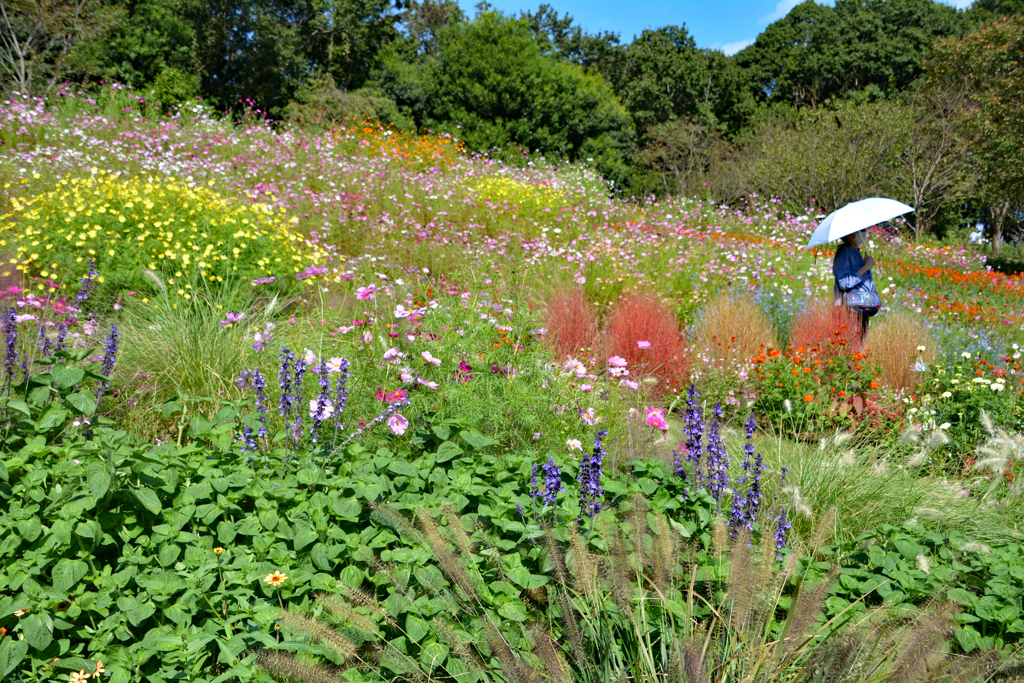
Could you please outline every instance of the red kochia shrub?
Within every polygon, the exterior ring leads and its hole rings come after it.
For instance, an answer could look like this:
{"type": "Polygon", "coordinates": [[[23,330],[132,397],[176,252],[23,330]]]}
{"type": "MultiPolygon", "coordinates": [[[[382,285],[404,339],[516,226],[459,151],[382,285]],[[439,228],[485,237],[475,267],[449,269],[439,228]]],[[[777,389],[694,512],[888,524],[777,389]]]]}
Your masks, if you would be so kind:
{"type": "Polygon", "coordinates": [[[655,395],[682,390],[689,377],[690,361],[685,342],[673,313],[656,296],[634,292],[624,295],[613,307],[609,314],[605,331],[605,351],[609,356],[616,355],[626,359],[632,378],[638,381],[650,377],[656,377],[657,381],[647,389],[655,395]],[[650,348],[642,349],[637,346],[640,341],[650,342],[650,348]]]}
{"type": "Polygon", "coordinates": [[[576,356],[584,349],[592,350],[598,337],[598,326],[596,317],[586,296],[581,288],[557,291],[547,303],[544,319],[545,326],[548,330],[547,339],[558,361],[564,361],[567,356],[576,356]]]}
{"type": "Polygon", "coordinates": [[[817,352],[826,355],[850,354],[860,350],[858,338],[861,324],[860,314],[854,312],[844,306],[836,306],[824,301],[809,301],[805,309],[796,320],[792,329],[789,344],[794,347],[815,348],[817,352]]]}

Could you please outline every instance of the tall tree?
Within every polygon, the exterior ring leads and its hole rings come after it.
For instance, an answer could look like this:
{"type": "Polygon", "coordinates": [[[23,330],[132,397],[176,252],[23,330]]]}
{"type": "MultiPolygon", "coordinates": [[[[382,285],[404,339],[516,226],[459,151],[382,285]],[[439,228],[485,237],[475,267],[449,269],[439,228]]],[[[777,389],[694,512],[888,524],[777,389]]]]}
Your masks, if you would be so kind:
{"type": "Polygon", "coordinates": [[[26,95],[41,94],[76,72],[81,72],[83,63],[75,58],[82,45],[98,38],[116,21],[121,13],[119,8],[104,5],[100,0],[0,0],[0,71],[6,84],[26,95]]]}
{"type": "Polygon", "coordinates": [[[977,195],[987,210],[993,250],[999,253],[1005,229],[1015,212],[1024,210],[1024,102],[1024,16],[1016,15],[986,23],[964,38],[946,40],[937,45],[934,55],[926,64],[929,87],[940,92],[964,92],[966,96],[959,116],[961,133],[977,180],[977,195]]]}
{"type": "Polygon", "coordinates": [[[967,22],[954,8],[932,0],[836,0],[834,7],[819,5],[812,0],[807,0],[792,9],[787,16],[772,24],[749,47],[737,54],[737,62],[749,72],[756,96],[763,101],[788,103],[797,106],[813,106],[854,91],[866,91],[876,97],[907,88],[921,73],[921,63],[938,39],[962,34],[967,22]]]}

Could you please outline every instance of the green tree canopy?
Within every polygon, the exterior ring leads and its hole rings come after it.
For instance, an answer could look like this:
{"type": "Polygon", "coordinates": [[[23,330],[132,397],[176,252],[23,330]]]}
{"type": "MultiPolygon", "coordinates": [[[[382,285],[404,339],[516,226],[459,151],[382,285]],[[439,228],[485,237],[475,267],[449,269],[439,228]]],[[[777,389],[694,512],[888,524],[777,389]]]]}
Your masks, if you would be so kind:
{"type": "Polygon", "coordinates": [[[966,24],[961,14],[947,5],[929,0],[837,0],[834,7],[819,5],[812,0],[807,0],[792,9],[787,16],[772,24],[749,47],[737,54],[737,63],[749,72],[755,96],[763,101],[788,103],[797,106],[816,106],[832,98],[863,89],[876,96],[904,89],[920,75],[922,62],[938,39],[961,34],[966,24]]]}

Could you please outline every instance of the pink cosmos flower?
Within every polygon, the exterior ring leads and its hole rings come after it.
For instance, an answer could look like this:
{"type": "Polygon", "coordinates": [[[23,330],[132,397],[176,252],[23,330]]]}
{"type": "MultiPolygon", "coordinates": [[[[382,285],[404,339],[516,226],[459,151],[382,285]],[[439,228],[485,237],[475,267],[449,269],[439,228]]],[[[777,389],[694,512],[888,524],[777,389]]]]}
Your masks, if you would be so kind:
{"type": "Polygon", "coordinates": [[[306,348],[304,354],[303,359],[308,366],[314,365],[317,361],[317,357],[310,349],[306,348]]]}
{"type": "Polygon", "coordinates": [[[264,284],[268,284],[276,281],[276,276],[266,276],[268,277],[263,277],[253,280],[252,283],[254,286],[264,284]]]}
{"type": "Polygon", "coordinates": [[[411,311],[407,310],[402,304],[398,304],[395,308],[394,313],[395,318],[403,319],[409,317],[411,311]]]}
{"type": "Polygon", "coordinates": [[[651,345],[649,341],[642,340],[637,342],[637,347],[640,349],[650,349],[651,345]]]}
{"type": "Polygon", "coordinates": [[[402,355],[400,351],[397,347],[392,347],[385,352],[381,358],[385,361],[390,361],[399,357],[402,355]]]}
{"type": "Polygon", "coordinates": [[[377,288],[375,284],[371,284],[365,287],[359,287],[356,291],[356,298],[359,300],[368,300],[373,298],[377,288]]]}
{"type": "Polygon", "coordinates": [[[620,386],[624,386],[630,389],[634,390],[638,390],[639,386],[637,382],[625,379],[620,381],[620,386]]]}
{"type": "Polygon", "coordinates": [[[567,448],[571,451],[582,451],[582,442],[578,439],[567,439],[566,444],[567,448]]]}
{"type": "Polygon", "coordinates": [[[579,387],[581,391],[586,392],[590,392],[593,390],[593,386],[589,384],[583,384],[579,387]]]}
{"type": "Polygon", "coordinates": [[[433,381],[428,381],[421,378],[417,378],[417,382],[422,385],[428,388],[433,389],[437,389],[439,385],[433,381]]]}
{"type": "Polygon", "coordinates": [[[373,334],[368,331],[364,331],[361,337],[361,341],[365,344],[372,343],[373,339],[373,334]]]}
{"type": "Polygon", "coordinates": [[[441,364],[441,360],[435,357],[428,351],[424,351],[420,353],[422,357],[427,363],[435,364],[433,365],[440,366],[441,364]]]}
{"type": "Polygon", "coordinates": [[[587,410],[581,413],[581,417],[585,424],[589,426],[595,426],[600,422],[602,418],[595,416],[595,409],[592,407],[587,410]]]}
{"type": "Polygon", "coordinates": [[[615,368],[624,368],[629,364],[624,358],[617,356],[613,356],[608,359],[608,366],[615,368]]]}
{"type": "Polygon", "coordinates": [[[387,419],[387,423],[393,435],[402,435],[408,427],[409,423],[405,417],[396,413],[387,419]]]}
{"type": "Polygon", "coordinates": [[[646,419],[646,424],[662,431],[668,431],[669,427],[668,425],[662,416],[657,414],[649,414],[646,419]]]}
{"type": "Polygon", "coordinates": [[[326,398],[322,413],[319,415],[317,414],[318,404],[318,399],[309,400],[310,410],[310,418],[316,420],[318,419],[322,421],[328,419],[334,412],[334,407],[332,403],[329,399],[326,398]]]}
{"type": "Polygon", "coordinates": [[[341,372],[343,358],[337,357],[333,357],[328,360],[327,364],[327,371],[330,373],[337,373],[341,372]]]}

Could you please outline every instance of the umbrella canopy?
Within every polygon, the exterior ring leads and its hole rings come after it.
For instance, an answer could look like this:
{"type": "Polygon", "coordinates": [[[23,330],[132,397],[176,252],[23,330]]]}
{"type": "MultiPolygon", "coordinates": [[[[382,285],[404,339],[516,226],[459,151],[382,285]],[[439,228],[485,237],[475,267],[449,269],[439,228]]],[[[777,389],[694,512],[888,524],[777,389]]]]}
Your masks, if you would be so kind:
{"type": "Polygon", "coordinates": [[[914,208],[893,199],[874,197],[850,203],[828,215],[815,230],[805,248],[809,249],[830,242],[909,212],[914,208]]]}

